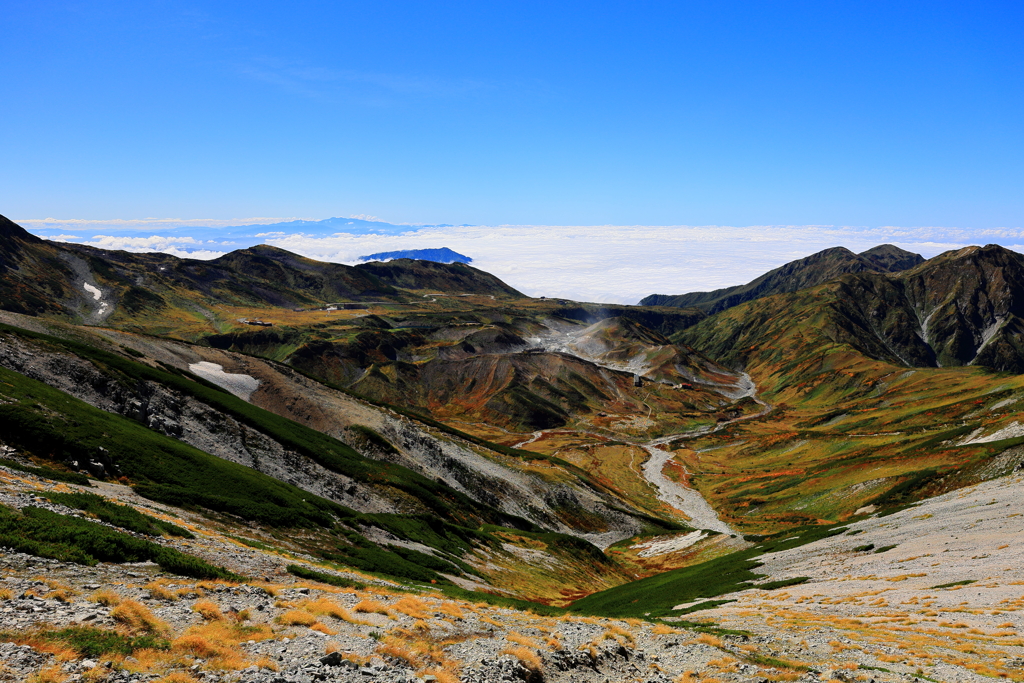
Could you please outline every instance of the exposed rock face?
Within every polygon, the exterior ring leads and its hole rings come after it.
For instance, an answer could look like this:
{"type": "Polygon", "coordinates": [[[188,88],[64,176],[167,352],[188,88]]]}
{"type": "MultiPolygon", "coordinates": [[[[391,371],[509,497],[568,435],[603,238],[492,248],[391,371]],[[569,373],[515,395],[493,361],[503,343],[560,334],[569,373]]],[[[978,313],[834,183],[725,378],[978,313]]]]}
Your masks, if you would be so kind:
{"type": "Polygon", "coordinates": [[[190,397],[181,395],[161,385],[150,382],[121,383],[102,373],[90,362],[70,355],[46,352],[23,345],[17,337],[8,336],[0,347],[0,365],[50,385],[103,410],[125,416],[152,429],[216,456],[250,467],[278,479],[353,508],[369,512],[394,511],[394,503],[367,486],[323,467],[304,456],[289,450],[264,434],[190,397]]]}

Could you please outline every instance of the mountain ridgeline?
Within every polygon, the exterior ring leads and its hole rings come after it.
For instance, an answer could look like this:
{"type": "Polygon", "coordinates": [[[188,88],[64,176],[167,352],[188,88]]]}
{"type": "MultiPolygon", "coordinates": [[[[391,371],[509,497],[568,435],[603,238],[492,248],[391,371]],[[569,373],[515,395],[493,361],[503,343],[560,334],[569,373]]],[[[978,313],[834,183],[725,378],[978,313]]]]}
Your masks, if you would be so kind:
{"type": "Polygon", "coordinates": [[[804,258],[788,263],[761,276],[746,284],[707,292],[695,292],[678,295],[653,294],[641,300],[639,305],[654,306],[694,307],[712,314],[752,300],[781,293],[787,293],[814,286],[848,273],[871,272],[893,273],[911,268],[925,261],[920,255],[905,251],[892,245],[880,245],[857,255],[844,247],[830,248],[804,258]]]}
{"type": "Polygon", "coordinates": [[[352,266],[318,261],[262,244],[203,261],[155,253],[133,253],[41,240],[0,216],[0,445],[23,456],[22,468],[48,467],[122,480],[145,498],[215,519],[324,562],[452,588],[460,581],[508,596],[566,605],[585,594],[745,548],[743,536],[848,520],[870,506],[893,507],[1013,470],[1024,459],[1016,403],[1024,398],[1024,366],[1024,255],[993,245],[949,251],[929,260],[886,244],[858,254],[838,246],[785,265],[742,286],[670,297],[655,294],[636,307],[527,297],[498,278],[468,265],[401,258],[352,266]],[[699,528],[712,534],[660,554],[637,550],[651,538],[699,528]]]}
{"type": "Polygon", "coordinates": [[[509,296],[522,296],[493,276],[466,265],[404,261],[353,266],[320,262],[266,244],[238,250],[208,261],[181,258],[159,253],[132,253],[39,239],[0,215],[0,308],[30,315],[58,315],[67,320],[113,325],[137,322],[140,316],[167,317],[176,313],[213,318],[212,306],[305,307],[345,301],[406,301],[409,296],[388,282],[408,282],[448,292],[509,296]]]}
{"type": "Polygon", "coordinates": [[[897,274],[863,272],[844,274],[818,286],[747,302],[680,333],[675,340],[693,344],[723,362],[745,364],[751,356],[767,351],[764,341],[786,327],[807,330],[807,341],[820,336],[836,343],[846,344],[869,357],[909,367],[935,367],[979,365],[1002,371],[1024,373],[1024,256],[995,244],[950,251],[897,274]]]}

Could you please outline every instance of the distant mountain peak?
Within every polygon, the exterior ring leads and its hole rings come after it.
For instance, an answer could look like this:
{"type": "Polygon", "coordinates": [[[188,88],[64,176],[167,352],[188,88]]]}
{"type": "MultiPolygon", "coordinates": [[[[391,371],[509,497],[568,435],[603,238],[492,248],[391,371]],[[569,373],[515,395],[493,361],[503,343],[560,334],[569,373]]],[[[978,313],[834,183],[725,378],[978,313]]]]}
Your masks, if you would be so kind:
{"type": "Polygon", "coordinates": [[[446,247],[440,248],[416,249],[381,252],[358,257],[361,262],[374,261],[384,261],[404,258],[442,263],[471,263],[473,258],[460,254],[446,247]]]}

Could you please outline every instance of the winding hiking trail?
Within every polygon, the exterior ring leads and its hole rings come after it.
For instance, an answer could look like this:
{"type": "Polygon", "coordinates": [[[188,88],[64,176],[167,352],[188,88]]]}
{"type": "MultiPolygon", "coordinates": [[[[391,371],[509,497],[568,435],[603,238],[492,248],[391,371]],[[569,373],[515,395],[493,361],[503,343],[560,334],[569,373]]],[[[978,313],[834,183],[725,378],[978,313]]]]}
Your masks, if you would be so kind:
{"type": "MultiPolygon", "coordinates": [[[[734,385],[715,385],[715,389],[735,402],[748,397],[763,407],[759,412],[688,431],[661,437],[645,442],[622,441],[643,448],[650,456],[644,463],[639,474],[657,491],[657,498],[690,518],[690,525],[697,529],[704,529],[726,534],[736,534],[735,530],[720,519],[717,513],[700,492],[672,480],[664,475],[664,468],[674,454],[661,446],[677,440],[694,438],[716,432],[736,422],[760,418],[770,413],[774,407],[758,397],[756,385],[747,373],[740,373],[734,385]]],[[[530,342],[558,352],[565,353],[614,371],[641,373],[646,370],[635,361],[627,365],[606,363],[595,357],[589,356],[570,346],[566,341],[575,338],[569,333],[563,333],[554,338],[533,338],[530,342]]],[[[515,448],[523,448],[540,439],[547,433],[558,430],[540,430],[532,433],[531,437],[514,445],[515,448]]]]}
{"type": "Polygon", "coordinates": [[[713,427],[703,427],[672,435],[661,437],[639,445],[652,456],[644,463],[642,470],[644,478],[659,492],[658,498],[670,506],[683,512],[691,518],[691,526],[698,529],[706,529],[728,534],[736,534],[735,530],[720,519],[716,511],[697,490],[681,485],[665,476],[663,470],[674,454],[670,451],[664,450],[661,446],[673,441],[701,436],[716,432],[733,423],[762,417],[771,412],[774,407],[757,397],[756,386],[747,373],[741,373],[740,381],[736,385],[743,388],[736,400],[749,396],[763,408],[757,413],[739,417],[719,423],[713,427]]]}

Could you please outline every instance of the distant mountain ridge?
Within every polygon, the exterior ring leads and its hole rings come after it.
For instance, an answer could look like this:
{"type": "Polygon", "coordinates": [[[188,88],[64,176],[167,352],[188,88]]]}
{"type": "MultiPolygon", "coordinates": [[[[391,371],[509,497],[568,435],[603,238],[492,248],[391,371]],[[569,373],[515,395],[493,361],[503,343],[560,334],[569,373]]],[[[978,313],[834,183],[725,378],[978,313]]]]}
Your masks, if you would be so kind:
{"type": "Polygon", "coordinates": [[[377,253],[358,257],[360,261],[382,261],[398,259],[411,259],[443,263],[462,263],[467,264],[473,261],[471,257],[463,255],[446,247],[440,248],[399,250],[377,253]]]}
{"type": "Polygon", "coordinates": [[[747,365],[755,356],[778,353],[778,339],[784,338],[787,329],[805,330],[808,349],[788,349],[792,355],[812,354],[821,341],[812,341],[819,336],[835,343],[846,344],[869,357],[908,367],[935,367],[981,365],[1000,371],[1024,373],[1024,256],[997,244],[948,251],[908,270],[893,274],[874,272],[846,273],[820,286],[743,303],[680,333],[672,340],[692,345],[727,365],[747,365]]]}
{"type": "Polygon", "coordinates": [[[652,305],[699,308],[710,315],[758,298],[775,294],[792,292],[821,284],[843,274],[863,272],[900,272],[924,262],[923,256],[889,245],[880,245],[859,254],[854,253],[845,247],[830,248],[781,266],[745,284],[707,292],[694,292],[678,295],[651,295],[641,300],[638,305],[652,305]]]}
{"type": "Polygon", "coordinates": [[[387,282],[405,282],[407,288],[422,281],[424,287],[446,292],[523,296],[494,276],[461,264],[450,265],[406,260],[384,264],[347,265],[316,261],[266,244],[233,251],[210,261],[185,259],[158,252],[133,253],[40,239],[0,215],[0,309],[32,315],[55,315],[92,324],[126,322],[137,316],[165,316],[171,311],[201,313],[211,305],[301,307],[331,302],[380,300],[403,301],[408,296],[387,282]]]}

